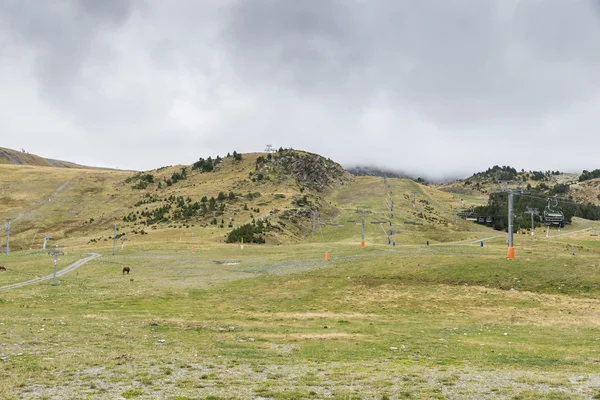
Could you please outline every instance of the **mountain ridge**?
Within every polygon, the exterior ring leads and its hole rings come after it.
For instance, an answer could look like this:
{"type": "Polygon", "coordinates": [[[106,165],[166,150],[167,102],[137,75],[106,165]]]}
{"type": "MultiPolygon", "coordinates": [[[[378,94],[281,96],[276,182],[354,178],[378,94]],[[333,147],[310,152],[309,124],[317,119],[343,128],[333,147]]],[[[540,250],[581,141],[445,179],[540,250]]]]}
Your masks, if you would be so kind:
{"type": "Polygon", "coordinates": [[[9,165],[26,165],[44,167],[64,168],[73,169],[89,169],[108,170],[112,170],[111,168],[107,168],[81,165],[76,163],[44,157],[27,152],[24,150],[19,151],[7,148],[0,147],[0,164],[9,165]]]}

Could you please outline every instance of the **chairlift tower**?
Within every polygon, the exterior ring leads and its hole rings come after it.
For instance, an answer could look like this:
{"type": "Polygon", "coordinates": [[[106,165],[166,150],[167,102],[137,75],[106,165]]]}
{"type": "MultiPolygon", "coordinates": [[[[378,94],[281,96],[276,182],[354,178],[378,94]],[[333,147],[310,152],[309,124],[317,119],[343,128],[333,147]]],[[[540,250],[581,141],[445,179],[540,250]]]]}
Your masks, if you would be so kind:
{"type": "Polygon", "coordinates": [[[271,144],[267,144],[265,150],[265,152],[270,153],[274,153],[275,151],[272,146],[271,144]]]}
{"type": "Polygon", "coordinates": [[[389,228],[389,236],[386,231],[386,235],[388,238],[388,244],[392,244],[391,237],[393,234],[392,226],[393,224],[392,220],[394,216],[393,212],[394,210],[394,201],[393,199],[391,189],[388,195],[389,197],[389,203],[386,198],[384,201],[386,205],[388,205],[390,213],[388,217],[384,212],[384,216],[386,216],[388,220],[389,228]]]}
{"type": "Polygon", "coordinates": [[[48,254],[52,255],[54,257],[53,268],[53,275],[52,286],[56,286],[56,277],[58,258],[59,255],[64,255],[64,252],[61,251],[57,249],[52,249],[48,254]]]}
{"type": "Polygon", "coordinates": [[[539,211],[537,208],[533,208],[527,207],[527,209],[525,212],[525,214],[530,214],[531,216],[531,235],[534,236],[535,227],[534,220],[534,215],[539,215],[539,211]]]}
{"type": "Polygon", "coordinates": [[[361,243],[361,247],[365,247],[365,216],[366,214],[370,214],[372,213],[369,209],[365,209],[357,208],[356,212],[362,214],[362,228],[361,243]]]}
{"type": "Polygon", "coordinates": [[[416,196],[418,192],[419,191],[413,190],[411,192],[413,196],[413,207],[416,208],[416,196]]]}
{"type": "Polygon", "coordinates": [[[44,240],[43,246],[42,249],[46,250],[47,241],[51,239],[52,239],[50,235],[45,235],[44,240]]]}
{"type": "Polygon", "coordinates": [[[7,222],[4,227],[4,228],[6,232],[6,254],[8,257],[10,250],[9,251],[10,234],[11,230],[11,226],[10,222],[7,222]]]}
{"type": "Polygon", "coordinates": [[[513,232],[514,204],[514,194],[522,194],[526,192],[522,189],[523,183],[522,181],[516,181],[513,180],[509,181],[499,181],[503,186],[503,191],[508,193],[508,248],[507,259],[515,259],[514,244],[513,232]],[[517,189],[508,189],[508,184],[517,184],[517,189]]]}

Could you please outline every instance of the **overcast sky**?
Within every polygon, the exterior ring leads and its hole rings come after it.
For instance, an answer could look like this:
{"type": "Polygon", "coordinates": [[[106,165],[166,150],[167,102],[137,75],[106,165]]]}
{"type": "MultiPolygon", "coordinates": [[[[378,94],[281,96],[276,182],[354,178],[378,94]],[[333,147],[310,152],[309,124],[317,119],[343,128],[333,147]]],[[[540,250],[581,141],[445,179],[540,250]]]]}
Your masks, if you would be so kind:
{"type": "Polygon", "coordinates": [[[430,177],[465,176],[496,164],[528,169],[578,171],[600,167],[600,7],[597,1],[589,0],[235,0],[0,0],[0,146],[85,164],[132,169],[149,169],[167,165],[192,163],[200,157],[222,155],[234,150],[245,152],[263,151],[266,144],[307,150],[327,156],[347,166],[358,164],[383,166],[430,177]]]}

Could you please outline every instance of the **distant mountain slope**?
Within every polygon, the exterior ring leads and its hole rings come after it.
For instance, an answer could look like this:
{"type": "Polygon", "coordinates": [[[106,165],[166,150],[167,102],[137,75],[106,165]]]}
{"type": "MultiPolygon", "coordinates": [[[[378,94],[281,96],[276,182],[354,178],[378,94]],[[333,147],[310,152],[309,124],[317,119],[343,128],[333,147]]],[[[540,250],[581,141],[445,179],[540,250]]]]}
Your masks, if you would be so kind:
{"type": "Polygon", "coordinates": [[[373,176],[391,178],[413,178],[408,175],[402,172],[393,171],[372,166],[354,166],[346,169],[349,173],[355,176],[373,176]]]}
{"type": "Polygon", "coordinates": [[[0,147],[0,164],[26,165],[39,166],[63,168],[94,168],[90,167],[84,166],[69,162],[59,160],[49,159],[25,152],[0,147]]]}

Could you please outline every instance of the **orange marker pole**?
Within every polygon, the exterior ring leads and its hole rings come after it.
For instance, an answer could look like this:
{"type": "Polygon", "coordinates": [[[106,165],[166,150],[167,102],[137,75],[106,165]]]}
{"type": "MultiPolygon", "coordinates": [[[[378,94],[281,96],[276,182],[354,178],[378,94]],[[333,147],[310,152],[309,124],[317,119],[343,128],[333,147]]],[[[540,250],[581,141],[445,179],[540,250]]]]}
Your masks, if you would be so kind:
{"type": "Polygon", "coordinates": [[[327,251],[325,254],[325,261],[329,261],[329,259],[330,261],[329,256],[327,251]]]}
{"type": "Polygon", "coordinates": [[[508,247],[507,259],[514,259],[515,257],[515,251],[514,247],[508,247]]]}
{"type": "Polygon", "coordinates": [[[361,247],[365,247],[365,241],[363,241],[365,240],[361,241],[361,247]]]}

